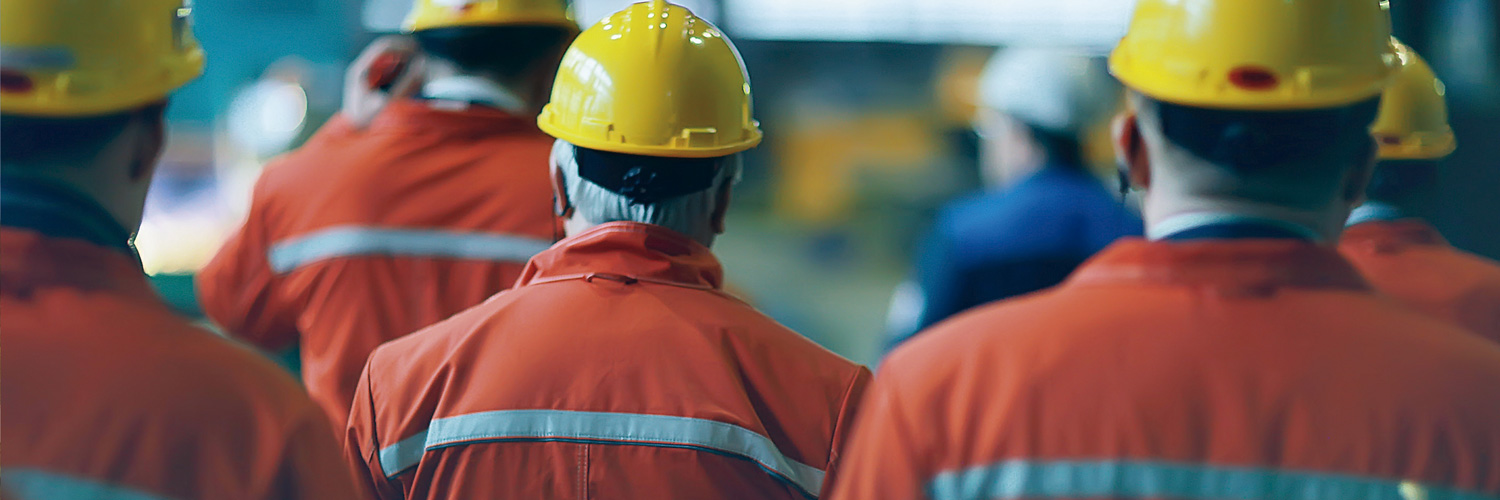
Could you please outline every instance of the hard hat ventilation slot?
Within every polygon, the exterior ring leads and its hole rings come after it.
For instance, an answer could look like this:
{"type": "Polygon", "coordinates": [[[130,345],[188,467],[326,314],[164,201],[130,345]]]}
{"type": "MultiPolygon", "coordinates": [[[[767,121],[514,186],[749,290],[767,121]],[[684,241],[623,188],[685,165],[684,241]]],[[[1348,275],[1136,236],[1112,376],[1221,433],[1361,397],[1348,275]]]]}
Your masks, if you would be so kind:
{"type": "Polygon", "coordinates": [[[32,91],[35,86],[33,80],[27,75],[19,71],[8,69],[0,70],[0,92],[9,93],[24,93],[32,91]]]}
{"type": "Polygon", "coordinates": [[[1242,66],[1231,70],[1228,75],[1229,82],[1235,86],[1246,90],[1257,91],[1264,91],[1276,88],[1279,84],[1279,78],[1270,70],[1265,68],[1253,66],[1242,66]]]}

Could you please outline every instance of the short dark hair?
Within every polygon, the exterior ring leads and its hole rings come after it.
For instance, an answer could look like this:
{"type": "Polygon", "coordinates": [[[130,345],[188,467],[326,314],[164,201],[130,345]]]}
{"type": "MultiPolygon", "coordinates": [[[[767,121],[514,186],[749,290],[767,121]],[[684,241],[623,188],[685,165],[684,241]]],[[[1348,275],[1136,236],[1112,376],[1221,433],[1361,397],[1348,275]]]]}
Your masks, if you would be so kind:
{"type": "Polygon", "coordinates": [[[1292,166],[1315,168],[1322,166],[1343,166],[1368,162],[1374,153],[1374,143],[1367,129],[1378,113],[1379,97],[1340,107],[1286,111],[1254,111],[1198,108],[1161,101],[1142,96],[1142,101],[1156,117],[1164,136],[1172,143],[1213,164],[1246,173],[1275,167],[1292,166]]]}
{"type": "Polygon", "coordinates": [[[540,26],[461,26],[418,31],[414,36],[423,51],[428,55],[454,63],[465,72],[497,75],[503,78],[512,78],[522,76],[544,59],[555,56],[565,41],[568,34],[563,28],[540,26]]]}
{"type": "Polygon", "coordinates": [[[41,117],[0,114],[0,162],[7,166],[52,165],[80,163],[90,161],[123,132],[134,118],[155,106],[124,112],[98,116],[80,117],[41,117]]]}
{"type": "Polygon", "coordinates": [[[1401,205],[1410,198],[1435,186],[1437,181],[1439,161],[1434,160],[1389,160],[1378,163],[1366,192],[1370,200],[1401,205]]]}
{"type": "Polygon", "coordinates": [[[585,179],[611,192],[625,196],[634,204],[652,204],[712,188],[728,157],[692,158],[661,157],[609,152],[575,146],[575,160],[580,178],[585,179]]]}

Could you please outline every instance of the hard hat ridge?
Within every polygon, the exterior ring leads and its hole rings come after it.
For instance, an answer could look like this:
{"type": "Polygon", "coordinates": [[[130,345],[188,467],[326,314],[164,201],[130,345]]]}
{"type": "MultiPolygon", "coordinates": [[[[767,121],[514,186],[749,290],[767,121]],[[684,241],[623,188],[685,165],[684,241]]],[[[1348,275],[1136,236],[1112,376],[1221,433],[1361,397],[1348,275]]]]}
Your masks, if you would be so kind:
{"type": "Polygon", "coordinates": [[[753,116],[749,79],[736,48],[715,26],[681,6],[658,0],[631,5],[584,31],[565,54],[554,85],[551,100],[537,120],[542,131],[580,147],[609,152],[666,157],[701,158],[724,156],[755,147],[763,136],[753,116]]]}

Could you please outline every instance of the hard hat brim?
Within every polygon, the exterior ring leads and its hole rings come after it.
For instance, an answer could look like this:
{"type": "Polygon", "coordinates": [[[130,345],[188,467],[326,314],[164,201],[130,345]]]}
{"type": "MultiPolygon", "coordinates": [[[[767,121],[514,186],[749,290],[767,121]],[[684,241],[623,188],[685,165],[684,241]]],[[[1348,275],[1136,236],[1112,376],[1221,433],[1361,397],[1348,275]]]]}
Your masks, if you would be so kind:
{"type": "Polygon", "coordinates": [[[1444,158],[1452,154],[1456,149],[1456,140],[1454,134],[1450,131],[1445,133],[1427,134],[1421,137],[1410,137],[1396,143],[1383,143],[1379,144],[1378,159],[1383,160],[1436,160],[1444,158]]]}
{"type": "Polygon", "coordinates": [[[551,136],[579,147],[618,153],[660,157],[687,158],[709,158],[726,156],[752,149],[762,142],[763,134],[758,128],[747,130],[747,138],[735,143],[704,148],[686,148],[668,145],[650,145],[632,144],[599,140],[573,133],[563,128],[551,124],[545,119],[549,114],[545,109],[537,124],[541,130],[551,136]]]}
{"type": "Polygon", "coordinates": [[[549,16],[535,16],[533,17],[517,17],[503,21],[481,20],[461,20],[453,22],[410,22],[403,25],[403,33],[410,34],[433,29],[460,27],[501,27],[514,26],[551,27],[566,31],[570,36],[576,36],[581,32],[581,28],[572,19],[560,19],[549,16]]]}
{"type": "Polygon", "coordinates": [[[207,59],[201,50],[193,50],[185,57],[161,68],[162,79],[154,82],[135,82],[129,85],[122,85],[119,91],[98,94],[88,98],[38,92],[27,95],[7,95],[0,99],[0,108],[8,115],[47,117],[76,118],[108,115],[136,109],[164,100],[177,90],[195,80],[203,74],[207,59]]]}

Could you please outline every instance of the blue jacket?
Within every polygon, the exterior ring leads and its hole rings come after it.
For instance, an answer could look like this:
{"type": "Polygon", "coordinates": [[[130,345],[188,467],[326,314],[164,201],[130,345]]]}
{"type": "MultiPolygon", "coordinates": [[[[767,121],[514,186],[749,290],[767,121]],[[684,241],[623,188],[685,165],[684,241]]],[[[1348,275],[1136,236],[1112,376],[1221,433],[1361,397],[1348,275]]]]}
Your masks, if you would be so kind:
{"type": "Polygon", "coordinates": [[[890,348],[917,332],[962,311],[975,306],[1044,289],[1059,283],[1086,259],[1121,236],[1136,236],[1142,233],[1142,221],[1090,174],[1080,169],[1050,167],[1006,190],[985,193],[953,202],[941,211],[932,232],[921,247],[913,287],[898,293],[892,312],[890,348]]]}

